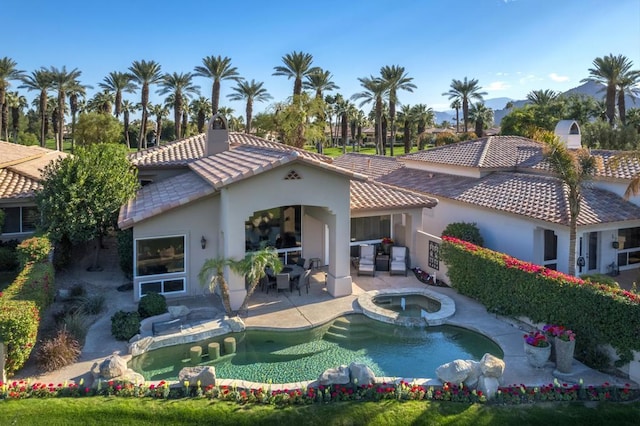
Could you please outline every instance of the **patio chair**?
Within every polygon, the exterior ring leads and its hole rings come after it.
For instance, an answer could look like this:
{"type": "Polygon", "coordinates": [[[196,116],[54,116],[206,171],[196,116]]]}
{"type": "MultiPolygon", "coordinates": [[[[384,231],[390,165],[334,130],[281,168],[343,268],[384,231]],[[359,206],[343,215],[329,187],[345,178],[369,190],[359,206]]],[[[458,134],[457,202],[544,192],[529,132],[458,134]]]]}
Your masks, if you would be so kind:
{"type": "Polygon", "coordinates": [[[358,266],[358,275],[365,274],[370,274],[375,277],[375,246],[371,245],[360,245],[360,254],[358,266]]]}
{"type": "Polygon", "coordinates": [[[283,290],[287,290],[291,291],[290,275],[287,273],[281,273],[276,275],[276,290],[278,291],[283,290]]]}
{"type": "Polygon", "coordinates": [[[390,265],[389,269],[390,275],[398,274],[402,274],[407,276],[407,248],[403,246],[393,246],[391,249],[391,256],[390,265]]]}
{"type": "Polygon", "coordinates": [[[299,293],[300,296],[301,294],[301,287],[305,285],[307,294],[309,293],[311,270],[312,269],[307,269],[303,274],[296,279],[296,287],[299,293]]]}
{"type": "Polygon", "coordinates": [[[265,291],[265,289],[268,294],[269,290],[269,289],[275,286],[276,282],[275,278],[267,274],[265,274],[260,280],[261,291],[265,291]]]}
{"type": "Polygon", "coordinates": [[[296,263],[299,266],[303,268],[305,267],[306,259],[302,257],[299,257],[296,263]]]}

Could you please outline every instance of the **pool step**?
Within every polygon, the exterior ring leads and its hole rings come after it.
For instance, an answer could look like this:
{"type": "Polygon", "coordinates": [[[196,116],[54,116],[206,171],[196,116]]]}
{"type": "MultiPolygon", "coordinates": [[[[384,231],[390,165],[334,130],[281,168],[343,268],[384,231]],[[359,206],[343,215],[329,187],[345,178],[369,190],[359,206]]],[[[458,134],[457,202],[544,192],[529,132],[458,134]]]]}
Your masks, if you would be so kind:
{"type": "Polygon", "coordinates": [[[371,333],[365,332],[359,333],[347,332],[349,333],[334,332],[330,330],[323,335],[323,340],[333,342],[338,342],[347,340],[350,341],[364,340],[372,338],[374,335],[371,333]]]}
{"type": "Polygon", "coordinates": [[[347,316],[336,319],[324,335],[324,340],[332,341],[357,340],[369,339],[374,337],[375,335],[367,324],[369,324],[369,320],[359,315],[347,316]]]}

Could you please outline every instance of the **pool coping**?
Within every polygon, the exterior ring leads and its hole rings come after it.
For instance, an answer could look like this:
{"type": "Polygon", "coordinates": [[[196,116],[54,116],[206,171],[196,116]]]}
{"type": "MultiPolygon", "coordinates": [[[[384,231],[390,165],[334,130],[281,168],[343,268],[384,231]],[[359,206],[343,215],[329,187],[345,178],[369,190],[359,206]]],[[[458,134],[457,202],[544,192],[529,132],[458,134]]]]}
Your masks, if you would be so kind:
{"type": "Polygon", "coordinates": [[[402,287],[368,291],[359,295],[357,301],[364,315],[375,320],[391,324],[403,326],[426,326],[435,326],[445,324],[449,318],[455,314],[456,308],[454,300],[447,296],[433,291],[424,287],[402,287]],[[442,307],[436,312],[427,312],[420,318],[404,316],[397,312],[390,310],[378,305],[374,302],[375,298],[381,296],[407,296],[410,295],[420,295],[438,301],[442,307]]]}

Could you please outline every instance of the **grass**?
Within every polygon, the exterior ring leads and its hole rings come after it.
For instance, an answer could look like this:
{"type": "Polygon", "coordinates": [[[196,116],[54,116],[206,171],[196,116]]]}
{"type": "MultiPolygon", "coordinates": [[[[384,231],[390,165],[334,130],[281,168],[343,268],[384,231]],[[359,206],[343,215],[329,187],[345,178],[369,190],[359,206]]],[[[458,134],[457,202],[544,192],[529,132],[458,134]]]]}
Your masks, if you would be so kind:
{"type": "MultiPolygon", "coordinates": [[[[323,154],[332,157],[338,157],[343,155],[343,151],[342,147],[325,147],[323,150],[323,154]]],[[[374,155],[376,154],[376,150],[372,147],[361,147],[357,152],[361,154],[374,155]]],[[[404,155],[405,154],[403,146],[394,146],[394,156],[404,155]]],[[[351,153],[355,151],[350,146],[346,148],[346,153],[351,153]]],[[[309,146],[305,148],[311,152],[317,152],[316,149],[309,146]]],[[[418,152],[417,146],[413,146],[411,152],[411,153],[418,152]]],[[[389,148],[387,148],[387,156],[389,156],[390,152],[389,148]]]]}
{"type": "Polygon", "coordinates": [[[13,400],[0,401],[0,424],[31,425],[46,419],[47,425],[65,425],[72,424],[95,425],[134,424],[138,425],[177,424],[254,425],[288,424],[321,425],[423,425],[436,424],[459,425],[542,425],[559,424],[566,425],[613,424],[617,426],[637,424],[637,420],[640,416],[640,402],[587,404],[581,403],[550,403],[515,406],[499,406],[491,405],[413,401],[351,402],[283,407],[251,405],[243,406],[233,403],[200,399],[170,400],[100,397],[74,399],[70,398],[13,400]]]}

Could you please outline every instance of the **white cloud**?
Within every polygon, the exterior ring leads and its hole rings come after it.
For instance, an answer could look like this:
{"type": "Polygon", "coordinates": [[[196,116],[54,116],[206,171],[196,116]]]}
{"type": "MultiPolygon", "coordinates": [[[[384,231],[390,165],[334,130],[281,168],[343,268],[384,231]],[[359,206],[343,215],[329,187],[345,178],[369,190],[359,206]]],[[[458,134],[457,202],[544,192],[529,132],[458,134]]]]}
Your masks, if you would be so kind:
{"type": "Polygon", "coordinates": [[[567,76],[562,76],[555,73],[552,73],[548,75],[550,79],[556,82],[564,82],[569,81],[569,77],[567,76]]]}
{"type": "Polygon", "coordinates": [[[537,77],[533,74],[529,74],[522,77],[519,79],[520,84],[524,84],[535,81],[539,81],[542,80],[541,78],[537,77]]]}
{"type": "Polygon", "coordinates": [[[504,76],[508,76],[509,74],[505,72],[497,72],[496,75],[497,76],[501,77],[504,76]]]}
{"type": "Polygon", "coordinates": [[[497,81],[489,83],[490,84],[482,88],[488,91],[498,91],[507,90],[510,86],[509,84],[503,81],[497,81]]]}

